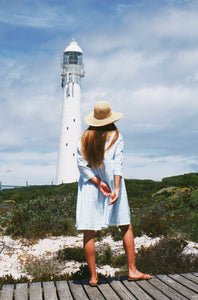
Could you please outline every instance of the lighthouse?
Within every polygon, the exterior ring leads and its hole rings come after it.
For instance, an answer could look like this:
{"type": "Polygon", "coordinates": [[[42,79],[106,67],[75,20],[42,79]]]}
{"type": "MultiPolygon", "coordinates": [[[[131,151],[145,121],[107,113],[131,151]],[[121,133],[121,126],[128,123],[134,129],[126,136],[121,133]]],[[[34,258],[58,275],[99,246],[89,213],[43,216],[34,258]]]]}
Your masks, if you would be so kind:
{"type": "Polygon", "coordinates": [[[57,184],[65,183],[69,183],[73,182],[78,181],[79,175],[76,158],[76,149],[79,138],[81,134],[81,80],[84,76],[83,55],[82,49],[78,46],[77,42],[73,39],[69,46],[65,50],[63,54],[62,72],[61,77],[62,75],[63,98],[62,115],[59,150],[57,170],[57,176],[56,180],[57,184]]]}

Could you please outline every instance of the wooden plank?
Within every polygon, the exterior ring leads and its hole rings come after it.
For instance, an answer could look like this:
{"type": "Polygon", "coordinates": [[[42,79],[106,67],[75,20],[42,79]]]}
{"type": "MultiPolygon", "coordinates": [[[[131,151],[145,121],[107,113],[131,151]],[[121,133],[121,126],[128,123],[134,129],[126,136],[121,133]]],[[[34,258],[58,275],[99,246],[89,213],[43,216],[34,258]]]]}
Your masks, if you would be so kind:
{"type": "Polygon", "coordinates": [[[119,300],[120,298],[118,296],[106,280],[107,279],[101,278],[100,280],[100,284],[98,285],[98,289],[99,289],[106,299],[111,300],[119,300]]]}
{"type": "Polygon", "coordinates": [[[189,280],[185,278],[180,275],[176,274],[172,275],[169,275],[169,277],[173,278],[175,280],[188,288],[198,293],[198,285],[197,285],[193,282],[192,282],[189,280]]]}
{"type": "Polygon", "coordinates": [[[41,282],[32,282],[34,283],[30,283],[30,300],[36,300],[34,299],[41,300],[42,300],[42,293],[41,282]]]}
{"type": "Polygon", "coordinates": [[[3,288],[0,292],[0,300],[12,300],[13,298],[13,291],[9,290],[4,290],[3,288]]]}
{"type": "Polygon", "coordinates": [[[15,296],[15,300],[28,300],[28,284],[26,283],[20,283],[16,285],[15,296]]]}
{"type": "Polygon", "coordinates": [[[156,287],[149,283],[149,280],[139,280],[137,281],[136,281],[139,286],[146,291],[149,295],[155,299],[160,300],[158,299],[163,300],[168,300],[169,298],[156,288],[156,287]]]}
{"type": "Polygon", "coordinates": [[[160,280],[164,282],[168,285],[170,286],[177,291],[182,295],[188,298],[189,299],[191,299],[195,294],[195,293],[182,285],[176,281],[166,275],[156,275],[156,277],[160,279],[160,280]]]}
{"type": "Polygon", "coordinates": [[[14,284],[5,284],[7,285],[3,285],[0,295],[0,300],[11,300],[13,299],[14,289],[14,284]]]}
{"type": "Polygon", "coordinates": [[[141,299],[148,300],[152,299],[146,292],[137,285],[135,281],[131,281],[129,282],[127,278],[129,277],[127,276],[121,276],[121,278],[120,278],[123,283],[137,299],[141,299]]]}
{"type": "Polygon", "coordinates": [[[105,299],[98,288],[96,287],[91,287],[89,284],[89,279],[82,279],[81,282],[90,300],[103,300],[105,299]]]}
{"type": "Polygon", "coordinates": [[[197,284],[198,284],[198,277],[190,273],[185,273],[187,274],[182,274],[180,275],[192,281],[197,284]]]}
{"type": "Polygon", "coordinates": [[[43,282],[44,298],[46,300],[58,300],[56,292],[56,288],[55,287],[54,282],[43,282]]]}
{"type": "Polygon", "coordinates": [[[59,298],[61,300],[73,300],[73,298],[69,289],[69,287],[67,281],[57,281],[56,284],[57,289],[59,298]]]}
{"type": "Polygon", "coordinates": [[[82,299],[84,300],[89,299],[86,294],[79,280],[70,280],[69,282],[69,286],[72,294],[75,300],[76,299],[82,299]]]}
{"type": "Polygon", "coordinates": [[[120,281],[116,278],[107,278],[108,281],[111,286],[121,299],[126,300],[131,300],[136,299],[120,281]]]}
{"type": "MultiPolygon", "coordinates": [[[[189,299],[198,300],[198,273],[188,273],[186,274],[160,275],[154,276],[150,279],[146,281],[146,280],[133,281],[129,282],[126,276],[122,276],[119,280],[115,278],[100,279],[100,284],[96,287],[90,287],[88,283],[88,279],[78,280],[73,280],[68,283],[65,281],[56,281],[56,288],[53,282],[44,282],[43,284],[44,298],[42,298],[42,291],[41,282],[37,283],[30,283],[30,300],[67,300],[80,299],[84,300],[88,299],[93,300],[102,300],[106,299],[111,300],[117,300],[121,299],[126,300],[140,299],[149,300],[153,299],[162,300],[168,299],[177,300],[182,300],[189,299]]],[[[14,285],[3,285],[0,291],[0,300],[28,300],[28,284],[26,283],[16,285],[16,289],[14,292],[14,285]]]]}
{"type": "Polygon", "coordinates": [[[157,276],[154,276],[148,281],[155,286],[167,296],[171,299],[174,300],[186,300],[186,297],[185,297],[180,294],[175,290],[163,282],[159,280],[159,279],[155,277],[157,276]]]}

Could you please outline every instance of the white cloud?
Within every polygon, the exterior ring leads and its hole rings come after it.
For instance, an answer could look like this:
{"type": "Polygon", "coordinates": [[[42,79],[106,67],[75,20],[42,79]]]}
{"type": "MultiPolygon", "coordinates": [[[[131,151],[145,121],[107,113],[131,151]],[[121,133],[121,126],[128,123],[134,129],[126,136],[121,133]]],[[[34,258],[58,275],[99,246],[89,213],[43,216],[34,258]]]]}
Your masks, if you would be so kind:
{"type": "Polygon", "coordinates": [[[146,154],[142,153],[133,153],[133,152],[129,154],[125,154],[125,161],[124,172],[125,178],[146,179],[150,179],[160,181],[162,178],[172,176],[179,175],[196,171],[198,171],[198,157],[186,157],[178,155],[174,156],[168,156],[150,157],[146,154]]]}
{"type": "Polygon", "coordinates": [[[37,147],[40,152],[41,148],[49,142],[49,148],[54,147],[57,143],[58,139],[57,135],[59,130],[60,123],[59,119],[61,114],[61,102],[62,98],[60,94],[61,90],[58,86],[58,82],[56,78],[57,67],[55,58],[51,64],[51,57],[46,58],[38,57],[30,58],[30,61],[25,61],[22,66],[18,60],[5,60],[5,63],[1,63],[0,86],[1,93],[0,97],[1,101],[0,120],[0,126],[4,129],[0,131],[1,145],[6,147],[6,145],[13,148],[24,147],[32,148],[37,147]]]}
{"type": "Polygon", "coordinates": [[[54,26],[58,27],[59,29],[63,26],[70,26],[75,25],[75,17],[72,12],[68,13],[67,17],[66,19],[63,15],[62,7],[57,3],[53,7],[43,1],[36,0],[33,2],[21,1],[21,4],[16,2],[16,5],[12,4],[10,7],[9,5],[2,7],[0,14],[0,22],[10,25],[37,28],[45,29],[49,29],[54,28],[54,26]]]}
{"type": "Polygon", "coordinates": [[[156,69],[159,70],[161,65],[167,57],[167,54],[163,52],[155,55],[147,54],[143,51],[135,51],[132,49],[127,49],[123,47],[121,50],[117,51],[111,52],[107,55],[99,59],[97,56],[88,58],[86,60],[86,75],[88,78],[86,79],[89,84],[88,88],[92,86],[92,83],[105,89],[109,88],[118,90],[130,90],[135,87],[145,84],[148,79],[151,80],[151,72],[156,69]]]}
{"type": "Polygon", "coordinates": [[[189,39],[197,37],[198,35],[197,31],[194,29],[198,27],[198,8],[196,4],[191,9],[187,10],[186,9],[186,8],[175,9],[173,8],[169,9],[163,13],[159,16],[159,14],[154,20],[153,25],[151,28],[155,31],[158,36],[158,37],[165,38],[177,38],[175,39],[181,38],[185,38],[189,39]]]}
{"type": "Polygon", "coordinates": [[[1,164],[0,175],[1,181],[3,185],[25,185],[27,180],[29,185],[40,184],[51,184],[52,180],[55,184],[56,172],[57,152],[51,153],[25,152],[21,152],[17,153],[11,153],[1,154],[1,158],[0,162],[1,164]]]}

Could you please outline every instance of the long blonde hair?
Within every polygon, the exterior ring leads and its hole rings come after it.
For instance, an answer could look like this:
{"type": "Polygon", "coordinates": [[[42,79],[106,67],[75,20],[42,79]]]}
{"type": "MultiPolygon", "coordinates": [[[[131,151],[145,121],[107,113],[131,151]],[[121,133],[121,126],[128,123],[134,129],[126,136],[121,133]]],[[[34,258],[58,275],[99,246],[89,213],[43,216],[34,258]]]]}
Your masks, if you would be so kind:
{"type": "Polygon", "coordinates": [[[83,156],[86,160],[91,168],[95,168],[96,167],[101,168],[102,166],[105,151],[106,151],[114,144],[118,137],[119,133],[114,123],[99,127],[97,127],[89,126],[88,129],[83,132],[81,139],[81,152],[83,156]],[[110,132],[115,130],[115,134],[111,142],[107,148],[105,150],[105,146],[109,132],[110,132]]]}

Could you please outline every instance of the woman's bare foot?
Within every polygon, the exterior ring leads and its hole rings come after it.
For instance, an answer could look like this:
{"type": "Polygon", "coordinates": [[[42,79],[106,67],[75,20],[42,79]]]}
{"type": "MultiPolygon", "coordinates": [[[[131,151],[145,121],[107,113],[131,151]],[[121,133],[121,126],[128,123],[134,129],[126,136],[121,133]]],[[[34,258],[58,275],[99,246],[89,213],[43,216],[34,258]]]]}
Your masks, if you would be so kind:
{"type": "Polygon", "coordinates": [[[89,285],[92,286],[97,286],[98,282],[98,280],[97,273],[95,276],[91,276],[91,278],[89,282],[89,285]]]}
{"type": "Polygon", "coordinates": [[[142,273],[137,270],[133,272],[131,270],[129,273],[128,279],[129,281],[132,280],[149,279],[153,277],[151,275],[142,273]]]}

